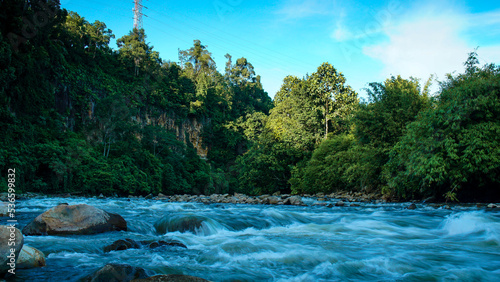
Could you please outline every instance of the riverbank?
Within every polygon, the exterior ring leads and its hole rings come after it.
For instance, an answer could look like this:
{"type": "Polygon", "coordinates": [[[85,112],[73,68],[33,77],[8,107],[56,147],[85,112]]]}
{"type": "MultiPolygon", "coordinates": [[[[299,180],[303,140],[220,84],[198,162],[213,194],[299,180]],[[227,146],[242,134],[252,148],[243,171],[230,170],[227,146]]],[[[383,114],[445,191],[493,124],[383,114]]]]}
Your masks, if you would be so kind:
{"type": "MultiPolygon", "coordinates": [[[[242,204],[265,205],[285,205],[308,206],[324,206],[331,207],[336,206],[347,207],[351,206],[355,207],[360,205],[360,203],[408,203],[407,209],[414,209],[418,207],[417,205],[425,204],[437,208],[443,208],[448,209],[454,206],[458,206],[484,208],[500,208],[500,203],[457,203],[435,202],[430,198],[420,201],[405,202],[387,198],[379,193],[369,193],[340,191],[335,193],[325,194],[324,193],[296,195],[275,193],[272,195],[267,194],[258,196],[251,196],[239,193],[229,194],[195,195],[165,195],[161,193],[156,195],[150,194],[146,196],[128,196],[127,199],[148,199],[171,202],[183,202],[211,204],[242,204]]],[[[95,196],[82,195],[78,193],[50,194],[46,194],[28,192],[28,193],[17,195],[18,199],[29,198],[38,198],[49,197],[68,198],[73,197],[122,199],[125,197],[120,197],[116,195],[107,197],[103,195],[95,196]]],[[[7,201],[7,193],[0,193],[0,201],[7,201]]]]}

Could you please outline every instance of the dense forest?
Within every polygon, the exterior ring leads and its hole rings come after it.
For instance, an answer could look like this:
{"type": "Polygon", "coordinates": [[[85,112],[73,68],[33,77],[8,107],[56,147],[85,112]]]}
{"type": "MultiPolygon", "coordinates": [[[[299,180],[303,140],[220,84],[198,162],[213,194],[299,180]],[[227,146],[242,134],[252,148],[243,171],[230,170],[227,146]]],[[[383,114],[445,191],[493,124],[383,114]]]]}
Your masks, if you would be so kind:
{"type": "Polygon", "coordinates": [[[110,42],[115,36],[105,23],[98,21],[91,23],[75,13],[60,8],[57,0],[0,0],[0,123],[3,133],[0,143],[1,182],[6,184],[7,170],[15,167],[17,188],[24,192],[100,194],[110,195],[183,194],[242,193],[258,195],[278,192],[300,194],[328,193],[340,190],[359,191],[380,191],[386,198],[405,200],[433,197],[437,200],[482,201],[500,200],[500,67],[492,64],[479,66],[475,50],[466,58],[464,74],[449,75],[440,85],[440,90],[435,96],[429,93],[430,80],[422,85],[418,79],[393,76],[383,82],[369,83],[367,101],[360,101],[357,94],[348,84],[346,77],[330,63],[322,63],[314,73],[303,77],[287,76],[273,102],[265,91],[251,63],[245,58],[233,59],[228,53],[224,73],[219,72],[209,50],[197,39],[190,49],[179,51],[178,62],[163,60],[150,44],[143,29],[136,29],[116,40],[118,49],[110,48],[110,42]]]}

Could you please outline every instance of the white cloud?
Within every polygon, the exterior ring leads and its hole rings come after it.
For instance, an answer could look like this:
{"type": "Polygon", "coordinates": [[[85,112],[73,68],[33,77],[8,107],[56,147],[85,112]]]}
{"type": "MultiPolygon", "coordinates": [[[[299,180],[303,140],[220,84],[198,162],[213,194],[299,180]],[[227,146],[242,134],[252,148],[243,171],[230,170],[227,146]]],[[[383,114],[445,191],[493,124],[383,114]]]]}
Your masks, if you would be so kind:
{"type": "MultiPolygon", "coordinates": [[[[385,77],[392,75],[401,75],[405,77],[412,76],[426,80],[431,74],[436,74],[438,79],[443,80],[446,73],[460,72],[464,70],[463,62],[467,59],[467,55],[479,44],[480,38],[470,38],[463,35],[475,28],[475,34],[489,26],[497,27],[499,12],[491,12],[471,15],[462,12],[436,9],[436,6],[426,9],[422,9],[406,16],[394,26],[386,28],[384,32],[388,40],[382,43],[363,47],[363,53],[382,62],[384,66],[381,74],[385,77]]],[[[498,63],[500,58],[500,45],[480,47],[478,51],[479,57],[484,61],[498,63]]]]}
{"type": "Polygon", "coordinates": [[[363,47],[363,53],[371,57],[378,59],[384,63],[385,67],[383,71],[385,76],[390,75],[414,76],[426,79],[430,74],[436,73],[441,79],[445,73],[462,70],[462,62],[466,59],[467,53],[472,50],[463,39],[461,39],[457,30],[457,24],[453,19],[437,18],[435,19],[422,19],[417,21],[404,23],[397,27],[386,31],[390,41],[373,46],[363,47]]]}
{"type": "Polygon", "coordinates": [[[471,26],[485,26],[492,27],[494,31],[499,32],[500,30],[500,10],[493,10],[495,11],[483,12],[485,13],[472,14],[468,16],[468,24],[471,26]]]}

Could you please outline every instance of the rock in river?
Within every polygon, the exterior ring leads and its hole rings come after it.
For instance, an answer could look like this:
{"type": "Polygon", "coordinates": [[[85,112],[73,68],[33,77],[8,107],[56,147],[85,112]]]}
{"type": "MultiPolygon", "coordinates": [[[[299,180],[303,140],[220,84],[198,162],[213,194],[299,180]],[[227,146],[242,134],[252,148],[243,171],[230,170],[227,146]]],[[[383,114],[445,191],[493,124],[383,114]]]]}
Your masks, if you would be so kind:
{"type": "Polygon", "coordinates": [[[114,231],[127,230],[127,223],[120,215],[107,212],[98,208],[84,204],[74,205],[68,205],[62,204],[48,210],[37,217],[31,222],[23,228],[22,232],[26,235],[56,235],[79,234],[93,234],[114,231]]]}
{"type": "Polygon", "coordinates": [[[138,267],[134,267],[126,264],[120,264],[112,263],[106,265],[92,274],[83,279],[82,281],[99,282],[127,282],[136,279],[147,278],[148,276],[143,268],[138,267]]]}
{"type": "Polygon", "coordinates": [[[6,202],[0,202],[0,216],[8,216],[9,212],[7,211],[9,210],[8,207],[8,203],[6,202]]]}
{"type": "Polygon", "coordinates": [[[413,203],[411,203],[407,208],[407,209],[412,210],[416,209],[418,207],[413,203]]]}
{"type": "Polygon", "coordinates": [[[209,282],[209,280],[205,280],[205,279],[193,276],[177,274],[170,274],[168,275],[158,275],[150,277],[143,279],[137,279],[131,281],[133,282],[209,282]]]}
{"type": "Polygon", "coordinates": [[[284,204],[287,205],[303,205],[302,198],[299,196],[293,196],[289,197],[284,200],[284,204]]]}
{"type": "Polygon", "coordinates": [[[18,258],[24,242],[24,238],[19,229],[10,226],[0,225],[0,277],[2,277],[7,273],[11,266],[16,267],[16,259],[18,258]],[[11,250],[15,250],[12,254],[11,250]],[[9,264],[14,263],[11,265],[9,264]]]}
{"type": "Polygon", "coordinates": [[[35,248],[31,247],[27,245],[24,245],[21,250],[21,251],[17,260],[17,267],[23,269],[41,267],[46,265],[45,257],[44,253],[35,248]]]}
{"type": "Polygon", "coordinates": [[[161,234],[165,234],[168,232],[173,232],[177,231],[182,232],[190,232],[194,233],[201,228],[205,218],[193,215],[186,216],[178,215],[172,216],[166,216],[157,221],[154,226],[155,226],[157,233],[161,234]]]}
{"type": "Polygon", "coordinates": [[[134,248],[140,248],[144,246],[151,248],[155,248],[163,246],[168,246],[179,247],[188,248],[184,244],[178,241],[174,240],[164,241],[165,240],[153,241],[141,241],[139,242],[128,238],[126,239],[121,239],[114,242],[111,245],[104,247],[104,252],[116,251],[129,249],[134,248]]]}

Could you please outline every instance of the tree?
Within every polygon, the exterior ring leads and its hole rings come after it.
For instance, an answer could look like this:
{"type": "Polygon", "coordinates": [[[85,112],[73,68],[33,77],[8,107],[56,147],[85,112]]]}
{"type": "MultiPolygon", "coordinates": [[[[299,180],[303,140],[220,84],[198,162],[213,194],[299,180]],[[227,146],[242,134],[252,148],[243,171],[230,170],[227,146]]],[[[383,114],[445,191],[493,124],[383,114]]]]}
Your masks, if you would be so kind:
{"type": "Polygon", "coordinates": [[[371,89],[366,89],[371,103],[365,104],[361,104],[359,109],[354,116],[355,134],[362,144],[371,144],[376,147],[390,149],[399,139],[405,132],[406,125],[415,120],[418,114],[423,110],[429,107],[430,103],[428,96],[427,89],[421,91],[418,80],[411,78],[409,80],[394,76],[381,83],[370,83],[371,89]]]}
{"type": "Polygon", "coordinates": [[[153,51],[153,47],[148,45],[146,42],[146,37],[144,29],[140,29],[134,28],[129,34],[117,39],[117,45],[119,48],[119,52],[122,57],[126,60],[133,60],[135,68],[135,76],[139,75],[140,70],[147,71],[149,68],[150,72],[153,65],[159,66],[161,63],[158,52],[153,51]]]}
{"type": "Polygon", "coordinates": [[[207,46],[201,44],[201,40],[194,40],[194,46],[187,50],[179,51],[179,60],[182,66],[187,69],[192,71],[192,77],[195,78],[199,75],[200,72],[204,72],[209,73],[215,71],[216,67],[215,63],[211,56],[211,53],[207,51],[207,46]]]}
{"type": "Polygon", "coordinates": [[[346,80],[343,74],[338,72],[330,63],[323,63],[309,79],[311,83],[311,91],[312,98],[317,107],[322,111],[323,117],[324,133],[323,137],[326,139],[329,132],[338,133],[345,132],[348,130],[347,121],[353,111],[353,107],[359,102],[356,93],[350,86],[346,85],[346,80]],[[332,124],[333,129],[330,129],[330,121],[332,124]]]}
{"type": "Polygon", "coordinates": [[[481,68],[477,67],[477,54],[472,52],[465,64],[467,68],[465,73],[455,76],[449,75],[447,80],[442,85],[442,90],[438,97],[436,107],[425,110],[415,121],[408,125],[406,133],[390,152],[390,161],[384,171],[388,184],[388,191],[406,199],[430,196],[440,198],[466,200],[485,200],[490,201],[500,198],[500,166],[500,141],[498,137],[500,132],[500,66],[486,65],[481,68]]]}
{"type": "Polygon", "coordinates": [[[290,182],[295,193],[305,192],[312,193],[316,191],[331,192],[338,190],[367,190],[380,189],[384,182],[381,176],[382,169],[389,159],[389,151],[405,132],[406,125],[415,120],[419,112],[428,107],[429,102],[425,90],[422,94],[417,80],[405,80],[398,76],[388,79],[383,83],[370,83],[371,88],[368,92],[371,102],[367,104],[360,104],[353,113],[351,122],[353,129],[351,134],[330,134],[328,139],[322,141],[318,148],[314,151],[310,160],[294,169],[290,182]]]}

